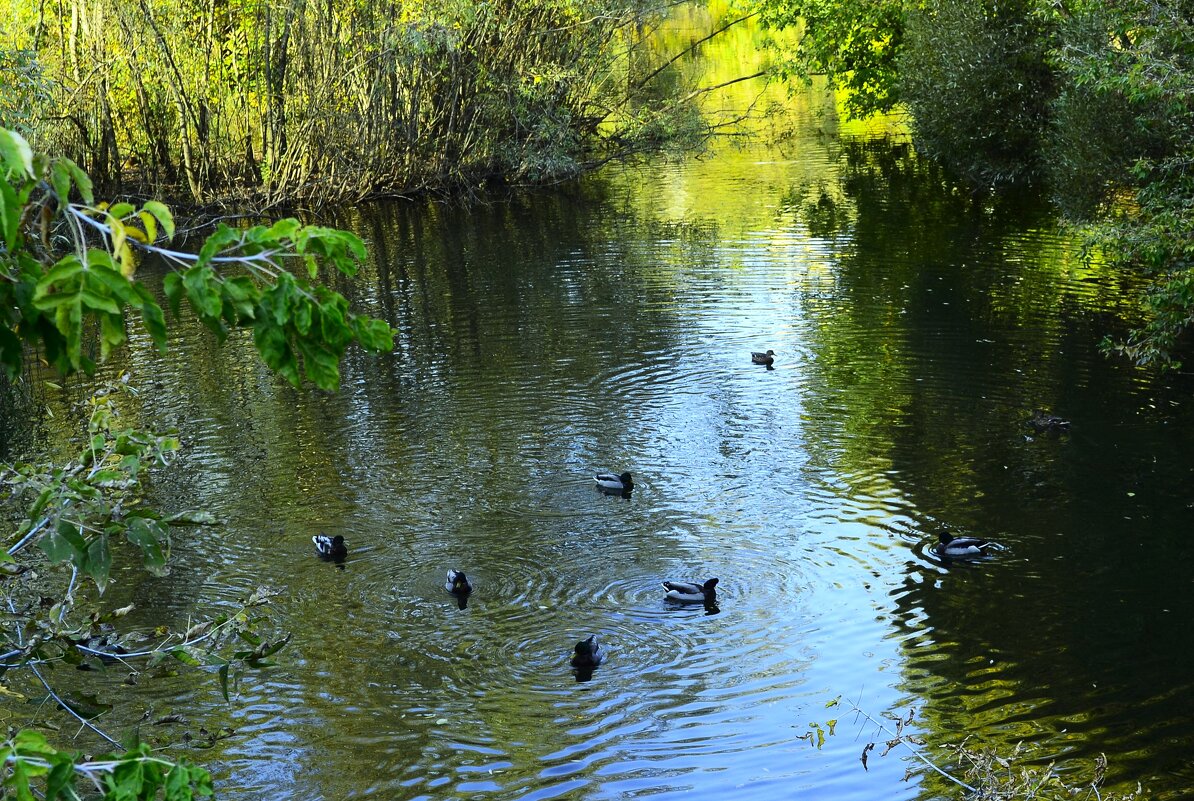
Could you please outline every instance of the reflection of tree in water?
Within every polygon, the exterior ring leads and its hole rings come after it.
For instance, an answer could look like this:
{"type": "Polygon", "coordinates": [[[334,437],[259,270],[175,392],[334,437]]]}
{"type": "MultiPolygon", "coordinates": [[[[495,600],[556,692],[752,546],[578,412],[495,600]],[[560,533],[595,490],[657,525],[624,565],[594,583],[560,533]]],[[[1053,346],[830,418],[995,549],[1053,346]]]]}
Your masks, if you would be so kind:
{"type": "Polygon", "coordinates": [[[1188,577],[1171,561],[1150,558],[1162,544],[1168,553],[1189,553],[1182,534],[1194,523],[1181,484],[1191,471],[1188,427],[1166,427],[1166,410],[1141,412],[1140,374],[1099,355],[1095,346],[1125,302],[1122,281],[1098,263],[1085,264],[1040,205],[1024,198],[959,194],[905,144],[843,142],[837,185],[809,184],[792,193],[796,218],[833,247],[830,274],[797,289],[815,324],[807,403],[811,462],[846,482],[851,495],[895,494],[908,521],[896,534],[914,547],[903,586],[892,593],[905,655],[902,690],[925,704],[921,724],[935,741],[957,742],[970,733],[1011,748],[1020,739],[1047,745],[1043,753],[1087,758],[1107,750],[1113,783],[1144,770],[1174,770],[1186,758],[1164,731],[1188,731],[1171,701],[1194,687],[1186,675],[1194,617],[1188,577]],[[996,537],[1011,550],[979,564],[936,565],[916,551],[931,540],[940,524],[960,534],[996,537]],[[1058,437],[1039,436],[1026,423],[1037,408],[1072,419],[1072,430],[1058,437]]]}

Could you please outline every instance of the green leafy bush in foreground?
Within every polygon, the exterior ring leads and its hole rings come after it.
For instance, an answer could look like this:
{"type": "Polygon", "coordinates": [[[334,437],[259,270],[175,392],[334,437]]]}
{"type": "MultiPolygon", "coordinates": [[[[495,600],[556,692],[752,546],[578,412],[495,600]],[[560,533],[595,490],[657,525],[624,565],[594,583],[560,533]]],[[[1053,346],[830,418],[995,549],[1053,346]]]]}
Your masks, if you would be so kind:
{"type": "Polygon", "coordinates": [[[71,161],[34,152],[17,132],[0,130],[0,365],[11,380],[20,374],[26,345],[43,349],[47,360],[63,373],[95,371],[95,362],[84,346],[85,332],[96,327],[101,359],[127,340],[125,313],[136,309],[146,330],[159,350],[166,349],[166,318],[153,296],[135,276],[139,253],[154,253],[172,267],[163,284],[172,311],[178,315],[183,299],[220,341],[234,328],[251,328],[255,345],[266,364],[297,386],[304,375],[322,389],[335,389],[339,382],[339,361],[352,341],[375,353],[393,349],[393,332],[385,322],[353,313],[343,295],[311,283],[324,263],[351,277],[366,254],[362,241],[351,233],[288,219],[240,230],[221,224],[196,255],[167,249],[156,243],[174,235],[174,221],[167,207],[153,200],[142,205],[96,203],[88,176],[71,161]],[[282,264],[298,259],[307,276],[291,274],[282,264]]]}

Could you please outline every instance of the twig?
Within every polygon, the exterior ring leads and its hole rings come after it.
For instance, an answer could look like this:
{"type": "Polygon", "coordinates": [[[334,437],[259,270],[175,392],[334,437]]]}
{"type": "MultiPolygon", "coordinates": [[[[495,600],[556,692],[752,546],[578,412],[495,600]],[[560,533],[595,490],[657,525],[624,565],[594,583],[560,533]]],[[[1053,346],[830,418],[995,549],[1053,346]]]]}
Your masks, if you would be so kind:
{"type": "MultiPolygon", "coordinates": [[[[120,743],[80,715],[62,700],[40,673],[35,664],[29,663],[29,667],[45,688],[50,696],[64,709],[86,726],[114,745],[119,747],[120,743]]],[[[23,645],[23,638],[19,625],[16,630],[19,645],[23,645]]],[[[15,606],[9,597],[8,604],[11,613],[15,615],[15,606]]]]}
{"type": "Polygon", "coordinates": [[[938,766],[928,758],[917,748],[913,745],[901,734],[894,733],[882,723],[860,708],[857,703],[851,702],[852,710],[872,723],[882,731],[890,735],[902,745],[909,749],[920,761],[945,778],[972,793],[978,792],[977,788],[970,785],[958,778],[950,774],[938,766]]]}

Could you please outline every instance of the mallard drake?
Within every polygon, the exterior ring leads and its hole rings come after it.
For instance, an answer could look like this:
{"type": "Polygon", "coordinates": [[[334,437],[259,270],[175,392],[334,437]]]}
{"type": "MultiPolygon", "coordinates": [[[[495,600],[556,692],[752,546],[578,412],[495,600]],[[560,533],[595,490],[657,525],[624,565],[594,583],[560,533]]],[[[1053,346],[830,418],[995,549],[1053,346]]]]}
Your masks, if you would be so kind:
{"type": "Polygon", "coordinates": [[[1026,423],[1038,433],[1058,433],[1069,430],[1071,425],[1070,421],[1055,415],[1049,414],[1038,409],[1026,423]]]}
{"type": "Polygon", "coordinates": [[[454,595],[461,596],[465,596],[472,592],[472,587],[463,571],[452,569],[447,570],[447,579],[444,587],[446,591],[454,595]]]}
{"type": "Polygon", "coordinates": [[[774,351],[769,349],[765,352],[751,352],[752,363],[761,365],[772,366],[774,361],[774,351]]]}
{"type": "Polygon", "coordinates": [[[701,584],[686,582],[663,581],[663,586],[667,592],[665,597],[670,600],[686,603],[702,603],[708,605],[716,604],[716,592],[715,588],[720,579],[712,578],[701,584]]]}
{"type": "Polygon", "coordinates": [[[598,487],[604,491],[619,492],[629,492],[634,486],[630,472],[624,472],[619,475],[608,473],[600,473],[595,476],[595,481],[598,487]]]}
{"type": "Polygon", "coordinates": [[[317,554],[322,558],[341,562],[347,557],[347,549],[343,535],[338,534],[333,537],[322,533],[311,537],[316,548],[317,554]]]}
{"type": "Polygon", "coordinates": [[[954,558],[963,558],[984,556],[993,550],[1002,550],[1003,546],[995,542],[973,537],[956,537],[945,531],[941,531],[938,536],[940,542],[932,548],[938,555],[954,558]]]}
{"type": "Polygon", "coordinates": [[[605,657],[595,635],[590,635],[588,638],[577,643],[574,648],[574,653],[570,665],[581,670],[591,670],[599,665],[605,657]]]}

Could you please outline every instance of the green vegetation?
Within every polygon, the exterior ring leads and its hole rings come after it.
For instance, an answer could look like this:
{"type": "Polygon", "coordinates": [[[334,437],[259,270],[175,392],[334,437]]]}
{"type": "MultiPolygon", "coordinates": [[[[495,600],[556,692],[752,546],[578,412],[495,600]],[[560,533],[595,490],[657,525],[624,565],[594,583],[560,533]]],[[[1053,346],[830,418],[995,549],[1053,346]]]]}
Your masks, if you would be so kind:
{"type": "MultiPolygon", "coordinates": [[[[173,267],[163,285],[176,317],[184,297],[199,319],[222,341],[231,328],[248,328],[265,363],[297,386],[303,374],[321,388],[334,389],[339,384],[339,361],[351,341],[373,351],[392,350],[393,332],[385,322],[351,313],[343,296],[311,282],[325,263],[350,276],[365,253],[361,240],[346,232],[287,221],[240,230],[221,225],[196,254],[168,250],[155,243],[174,234],[174,218],[164,204],[96,203],[89,176],[71,161],[36,153],[19,133],[0,128],[0,363],[9,382],[21,379],[27,349],[38,350],[63,374],[95,371],[96,361],[126,342],[126,315],[134,308],[157,348],[167,347],[166,317],[150,291],[134,277],[142,254],[154,253],[173,267]],[[307,277],[295,276],[281,266],[290,257],[306,269],[307,277]]],[[[110,609],[80,599],[80,577],[89,579],[100,597],[108,585],[121,539],[137,552],[148,574],[167,573],[171,527],[213,523],[209,515],[181,510],[166,515],[142,504],[143,484],[150,469],[167,464],[180,443],[176,436],[120,427],[117,395],[133,390],[120,380],[92,397],[83,445],[76,457],[62,464],[17,464],[0,471],[12,507],[25,508],[0,560],[5,577],[6,625],[0,629],[0,672],[29,671],[56,706],[124,753],[95,759],[52,747],[38,731],[22,730],[4,745],[0,779],[4,797],[31,798],[32,786],[45,798],[78,798],[76,783],[88,779],[105,798],[189,799],[213,794],[207,771],[158,757],[134,736],[122,743],[92,722],[105,709],[58,694],[42,671],[59,663],[87,669],[118,661],[126,667],[168,659],[215,671],[226,699],[245,670],[263,666],[290,638],[259,636],[251,611],[269,602],[269,591],[256,590],[234,611],[191,625],[183,632],[119,632],[113,624],[133,608],[110,609]],[[61,583],[49,590],[42,568],[61,583]]]]}
{"type": "Polygon", "coordinates": [[[294,218],[241,230],[221,224],[196,255],[167,250],[154,243],[174,235],[174,219],[166,206],[153,200],[142,205],[95,203],[90,177],[70,160],[37,154],[17,132],[0,129],[0,165],[5,173],[0,185],[0,224],[4,246],[0,259],[0,363],[10,380],[20,375],[26,344],[44,349],[46,359],[62,372],[94,372],[95,360],[84,348],[85,331],[96,327],[101,358],[126,341],[125,316],[128,307],[138,309],[142,323],[160,351],[166,348],[166,321],[162,310],[144,284],[134,279],[139,252],[156,254],[175,267],[163,282],[170,307],[177,316],[184,296],[201,321],[222,340],[232,327],[252,328],[255,344],[266,363],[297,386],[302,372],[319,387],[333,390],[339,383],[339,359],[354,340],[370,351],[390,351],[394,334],[386,323],[351,313],[344,297],[283,269],[283,260],[298,258],[313,281],[323,263],[352,276],[365,253],[363,242],[350,233],[317,226],[303,226],[294,218]],[[99,235],[103,247],[91,246],[88,236],[99,235]],[[70,244],[65,254],[58,253],[61,238],[70,244]],[[69,200],[73,191],[82,198],[81,204],[69,200]]]}
{"type": "Polygon", "coordinates": [[[267,204],[301,199],[340,200],[441,188],[473,189],[490,179],[527,183],[566,177],[612,150],[631,149],[696,121],[670,112],[692,107],[669,99],[683,92],[665,92],[639,46],[666,8],[630,1],[611,6],[589,0],[419,1],[374,0],[198,3],[139,0],[133,4],[72,0],[66,3],[21,3],[0,28],[0,74],[19,99],[0,102],[0,125],[20,128],[41,149],[66,155],[85,168],[100,187],[118,190],[129,183],[139,191],[205,203],[235,199],[267,204]]]}
{"type": "Polygon", "coordinates": [[[1146,318],[1124,343],[1112,346],[1140,363],[1177,364],[1174,353],[1194,318],[1194,161],[1194,8],[1188,0],[1142,0],[1113,4],[1081,0],[1059,4],[1042,0],[950,0],[862,2],[855,0],[756,0],[750,4],[768,25],[793,27],[799,34],[785,56],[786,72],[806,77],[822,73],[847,92],[846,108],[857,116],[896,108],[900,102],[910,111],[919,147],[977,190],[1034,180],[1049,187],[1060,209],[1087,229],[1091,243],[1124,269],[1144,271],[1154,279],[1146,301],[1146,318]]]}

